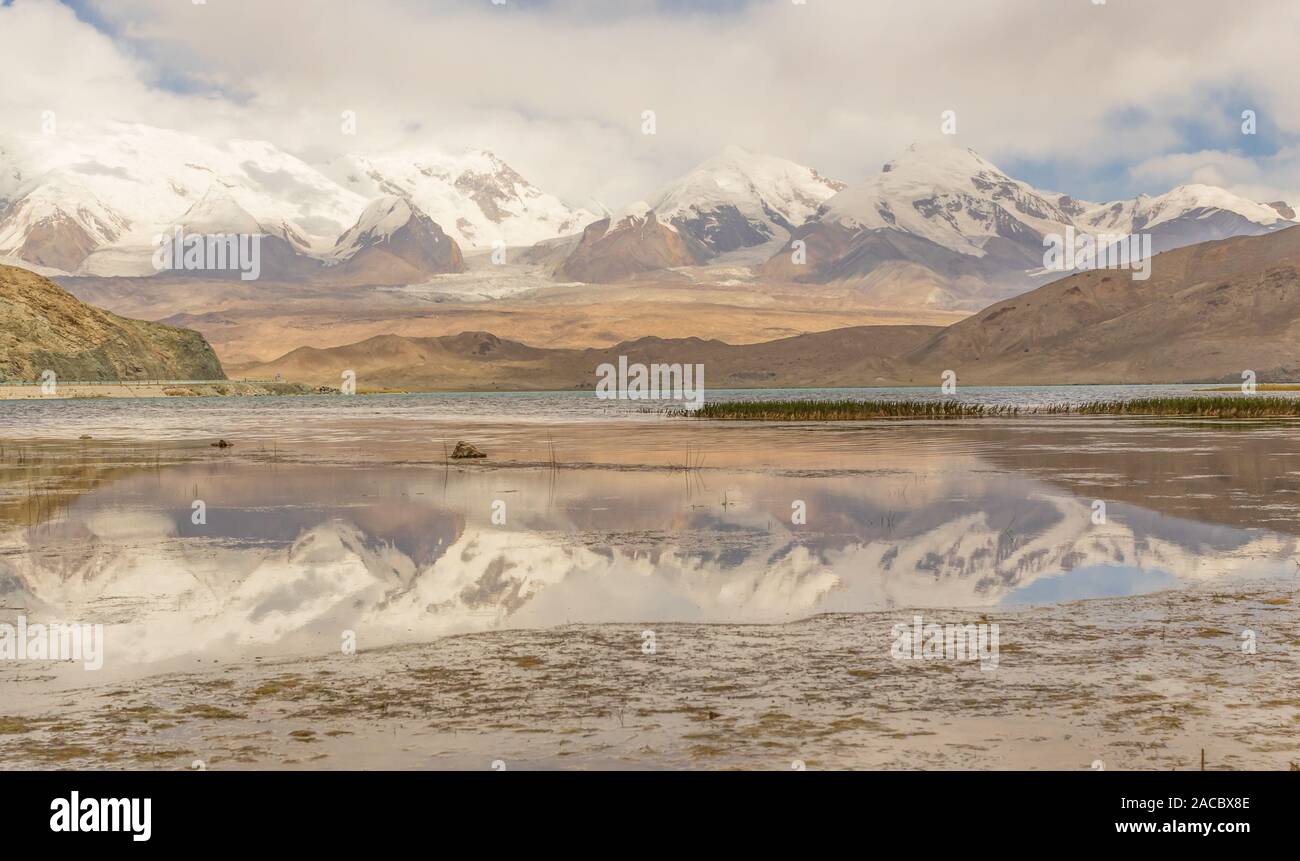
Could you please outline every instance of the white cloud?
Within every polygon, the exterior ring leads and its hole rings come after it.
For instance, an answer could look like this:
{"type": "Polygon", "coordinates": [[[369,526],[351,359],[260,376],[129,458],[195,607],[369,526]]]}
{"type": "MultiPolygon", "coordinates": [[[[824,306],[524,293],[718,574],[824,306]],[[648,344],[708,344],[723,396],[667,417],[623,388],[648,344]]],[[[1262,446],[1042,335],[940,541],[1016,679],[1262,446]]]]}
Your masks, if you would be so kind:
{"type": "MultiPolygon", "coordinates": [[[[912,0],[908,3],[831,0],[755,2],[736,14],[672,14],[655,11],[654,4],[572,0],[526,9],[479,0],[448,2],[296,0],[222,0],[201,5],[175,0],[90,0],[118,38],[112,41],[49,0],[20,0],[0,12],[0,52],[19,86],[6,86],[0,104],[7,121],[36,116],[48,104],[79,118],[109,116],[209,134],[269,139],[309,157],[348,149],[480,146],[495,150],[533,181],[578,203],[593,197],[613,206],[641,197],[730,142],[789,157],[850,182],[876,170],[910,142],[936,135],[942,110],[957,110],[959,139],[996,161],[1023,157],[1067,166],[1061,175],[1085,177],[1098,164],[1117,161],[1141,165],[1135,178],[1180,164],[1164,155],[1183,146],[1182,122],[1234,115],[1226,93],[1247,93],[1274,133],[1300,136],[1300,96],[1293,40],[1300,27],[1300,4],[1287,0],[1148,0],[1094,5],[1086,0],[912,0]],[[340,135],[339,113],[351,109],[360,117],[357,137],[340,135]],[[641,111],[657,113],[657,135],[640,134],[641,111]]],[[[1232,180],[1282,192],[1267,165],[1254,177],[1237,165],[1232,180]]]]}
{"type": "Polygon", "coordinates": [[[1134,166],[1130,173],[1137,181],[1169,186],[1185,183],[1198,183],[1219,186],[1242,196],[1264,202],[1282,200],[1295,204],[1300,203],[1300,145],[1280,149],[1272,156],[1251,158],[1216,150],[1203,150],[1198,152],[1173,154],[1147,159],[1134,166]]]}

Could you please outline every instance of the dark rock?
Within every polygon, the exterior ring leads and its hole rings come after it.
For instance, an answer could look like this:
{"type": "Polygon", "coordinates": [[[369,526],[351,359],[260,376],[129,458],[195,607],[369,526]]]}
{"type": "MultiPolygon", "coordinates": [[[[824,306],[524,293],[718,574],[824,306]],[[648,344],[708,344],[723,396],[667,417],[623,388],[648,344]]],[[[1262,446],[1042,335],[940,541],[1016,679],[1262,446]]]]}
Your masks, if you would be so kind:
{"type": "Polygon", "coordinates": [[[485,458],[486,454],[471,444],[463,441],[458,441],[451,455],[452,458],[485,458]]]}

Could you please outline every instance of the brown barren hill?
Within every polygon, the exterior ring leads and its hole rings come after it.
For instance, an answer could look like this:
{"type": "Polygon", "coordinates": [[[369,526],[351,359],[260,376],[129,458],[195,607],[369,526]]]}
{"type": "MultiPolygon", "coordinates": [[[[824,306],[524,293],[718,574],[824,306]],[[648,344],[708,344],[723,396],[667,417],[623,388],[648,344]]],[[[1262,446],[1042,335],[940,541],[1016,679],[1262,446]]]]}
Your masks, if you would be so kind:
{"type": "Polygon", "coordinates": [[[48,279],[21,268],[0,265],[0,379],[11,381],[37,381],[47,369],[63,380],[226,379],[220,363],[205,338],[191,330],[125,318],[81,302],[48,279]]]}
{"type": "Polygon", "coordinates": [[[412,390],[555,390],[595,388],[597,366],[626,357],[629,363],[704,364],[706,387],[723,388],[869,385],[892,371],[893,357],[910,351],[940,331],[939,326],[863,326],[802,335],[756,344],[734,345],[711,339],[647,337],[599,349],[549,349],[532,347],[482,332],[469,332],[447,337],[417,338],[384,335],[346,346],[327,349],[299,348],[270,363],[241,366],[240,372],[257,378],[279,374],[295,382],[336,385],[344,370],[355,370],[360,388],[396,388],[412,390]]]}
{"type": "Polygon", "coordinates": [[[1261,382],[1300,379],[1300,227],[1269,234],[1208,242],[1160,254],[1151,260],[1151,278],[1137,281],[1128,270],[1098,270],[1074,274],[998,304],[950,326],[858,326],[739,346],[702,338],[641,338],[598,349],[542,349],[480,333],[430,338],[387,336],[331,350],[300,350],[267,364],[244,367],[244,372],[260,376],[278,372],[297,382],[335,382],[341,369],[369,370],[374,386],[419,389],[565,389],[593,387],[596,367],[625,355],[630,363],[704,363],[707,387],[840,387],[894,385],[938,385],[944,370],[955,370],[959,384],[978,385],[1198,382],[1240,380],[1243,370],[1253,370],[1261,382]]]}
{"type": "Polygon", "coordinates": [[[1260,380],[1294,377],[1300,368],[1300,227],[1274,233],[1207,242],[1155,255],[1149,280],[1134,280],[1128,270],[1095,270],[1075,274],[995,305],[951,326],[903,358],[898,384],[935,384],[943,370],[954,369],[961,384],[1163,383],[1240,380],[1242,371],[1254,370],[1260,380]]]}

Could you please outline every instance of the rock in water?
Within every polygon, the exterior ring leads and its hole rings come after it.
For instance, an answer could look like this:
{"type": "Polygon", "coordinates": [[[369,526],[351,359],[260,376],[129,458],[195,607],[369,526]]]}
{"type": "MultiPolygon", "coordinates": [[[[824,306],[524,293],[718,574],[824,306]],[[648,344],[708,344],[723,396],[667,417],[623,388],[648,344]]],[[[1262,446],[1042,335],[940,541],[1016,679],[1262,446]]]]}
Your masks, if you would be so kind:
{"type": "Polygon", "coordinates": [[[233,444],[223,439],[220,439],[216,442],[211,444],[212,447],[224,448],[228,448],[233,446],[233,444]]]}
{"type": "Polygon", "coordinates": [[[451,455],[454,458],[485,458],[486,454],[471,444],[463,441],[458,441],[451,455]]]}

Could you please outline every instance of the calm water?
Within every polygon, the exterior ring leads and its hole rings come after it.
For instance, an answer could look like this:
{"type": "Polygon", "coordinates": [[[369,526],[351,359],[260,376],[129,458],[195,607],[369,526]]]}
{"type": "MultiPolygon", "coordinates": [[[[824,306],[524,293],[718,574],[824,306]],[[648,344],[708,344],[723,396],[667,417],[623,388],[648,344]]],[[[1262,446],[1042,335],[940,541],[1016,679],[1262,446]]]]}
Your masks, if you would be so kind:
{"type": "MultiPolygon", "coordinates": [[[[137,438],[200,438],[239,430],[266,437],[326,420],[385,421],[399,422],[440,419],[551,422],[634,420],[659,420],[662,409],[673,403],[599,400],[590,392],[544,392],[540,393],[424,393],[403,395],[268,397],[43,400],[0,401],[0,437],[74,437],[83,434],[137,438]]],[[[963,387],[958,391],[961,401],[1027,406],[1191,394],[1208,388],[1203,385],[1136,386],[963,387]]],[[[757,399],[800,400],[823,399],[939,400],[947,397],[936,387],[908,388],[707,390],[706,401],[757,399]]]]}
{"type": "MultiPolygon", "coordinates": [[[[0,588],[6,609],[109,624],[120,662],[149,665],[183,656],[334,652],[344,631],[354,631],[367,646],[428,641],[447,634],[581,622],[775,622],[827,612],[923,607],[991,608],[1293,578],[1300,549],[1300,437],[1292,424],[1052,419],[793,427],[704,423],[624,412],[612,421],[589,394],[70,402],[6,405],[0,459],[0,588]],[[491,455],[484,463],[445,463],[437,442],[470,433],[491,455]],[[15,437],[48,438],[90,431],[95,441],[15,443],[15,437]],[[233,450],[182,440],[215,433],[238,440],[233,450]],[[285,443],[282,449],[244,440],[269,433],[285,443]],[[542,421],[490,422],[497,411],[542,421]]],[[[983,390],[985,398],[1079,398],[1081,389],[983,390]]],[[[1086,390],[1096,397],[1150,393],[1152,388],[1086,390]]]]}

